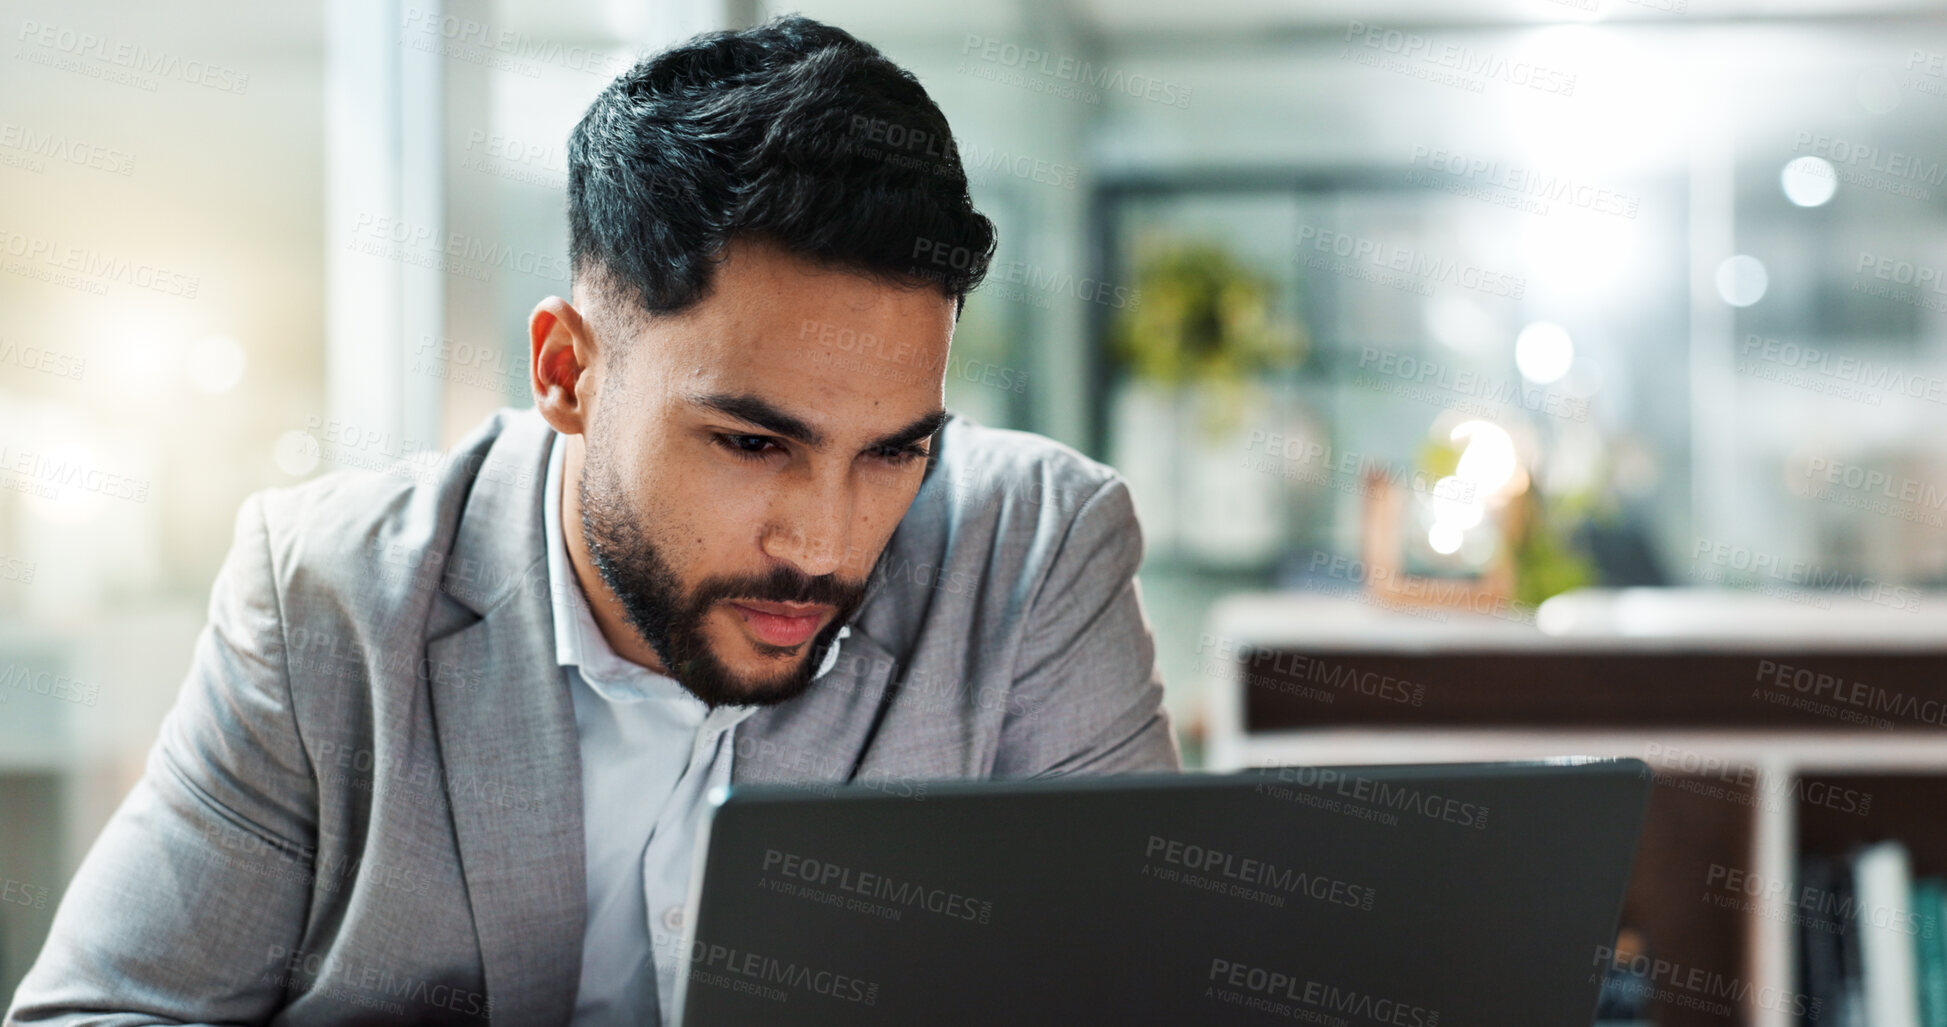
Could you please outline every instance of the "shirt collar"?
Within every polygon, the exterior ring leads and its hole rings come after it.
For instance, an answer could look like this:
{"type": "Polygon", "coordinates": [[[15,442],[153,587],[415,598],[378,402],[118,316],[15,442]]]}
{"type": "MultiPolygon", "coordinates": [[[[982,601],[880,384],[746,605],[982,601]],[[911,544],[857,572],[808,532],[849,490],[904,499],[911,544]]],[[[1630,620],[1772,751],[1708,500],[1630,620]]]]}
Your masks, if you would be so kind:
{"type": "MultiPolygon", "coordinates": [[[[629,703],[653,698],[693,705],[699,721],[709,708],[672,678],[654,672],[617,654],[603,636],[575,575],[567,548],[561,513],[564,491],[566,437],[556,432],[549,456],[544,493],[544,528],[558,665],[577,668],[583,680],[606,701],[629,703]]],[[[841,628],[826,652],[814,680],[825,675],[837,662],[840,644],[850,633],[849,625],[841,628]]],[[[740,720],[757,710],[756,706],[733,706],[714,711],[740,720]]]]}

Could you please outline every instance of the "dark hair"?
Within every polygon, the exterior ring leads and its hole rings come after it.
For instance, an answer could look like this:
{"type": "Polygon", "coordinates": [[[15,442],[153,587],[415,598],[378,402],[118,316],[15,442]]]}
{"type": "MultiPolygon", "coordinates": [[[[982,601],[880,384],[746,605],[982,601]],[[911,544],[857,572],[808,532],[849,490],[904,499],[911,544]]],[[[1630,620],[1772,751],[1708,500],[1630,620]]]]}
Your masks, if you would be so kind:
{"type": "Polygon", "coordinates": [[[935,284],[958,302],[979,283],[995,251],[995,226],[974,208],[947,120],[914,76],[847,31],[791,15],[748,30],[704,34],[639,61],[602,90],[571,134],[568,151],[570,246],[576,278],[589,275],[652,313],[675,313],[701,300],[710,290],[716,255],[735,236],[761,237],[803,257],[908,284],[935,284]]]}

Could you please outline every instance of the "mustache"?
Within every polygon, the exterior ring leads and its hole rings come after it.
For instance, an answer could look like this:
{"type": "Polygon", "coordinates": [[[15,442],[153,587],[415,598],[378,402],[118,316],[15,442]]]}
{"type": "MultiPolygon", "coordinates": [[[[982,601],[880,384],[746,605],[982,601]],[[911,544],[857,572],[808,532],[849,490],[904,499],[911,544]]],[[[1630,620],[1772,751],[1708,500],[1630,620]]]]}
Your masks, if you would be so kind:
{"type": "Polygon", "coordinates": [[[691,601],[693,610],[702,611],[722,601],[739,599],[769,602],[831,605],[842,616],[862,602],[866,595],[866,580],[848,581],[831,574],[811,576],[786,566],[777,566],[767,573],[754,575],[724,576],[707,579],[698,586],[691,601]]]}

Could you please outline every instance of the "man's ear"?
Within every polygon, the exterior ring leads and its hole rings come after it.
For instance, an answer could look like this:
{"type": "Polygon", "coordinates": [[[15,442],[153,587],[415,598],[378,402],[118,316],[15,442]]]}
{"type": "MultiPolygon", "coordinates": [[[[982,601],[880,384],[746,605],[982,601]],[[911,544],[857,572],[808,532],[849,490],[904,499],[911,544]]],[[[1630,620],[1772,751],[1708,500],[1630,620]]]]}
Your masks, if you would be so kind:
{"type": "Polygon", "coordinates": [[[595,357],[594,341],[580,313],[567,301],[557,296],[549,296],[539,302],[530,315],[529,329],[531,350],[530,382],[537,410],[555,430],[564,434],[582,434],[587,415],[586,392],[595,357]]]}

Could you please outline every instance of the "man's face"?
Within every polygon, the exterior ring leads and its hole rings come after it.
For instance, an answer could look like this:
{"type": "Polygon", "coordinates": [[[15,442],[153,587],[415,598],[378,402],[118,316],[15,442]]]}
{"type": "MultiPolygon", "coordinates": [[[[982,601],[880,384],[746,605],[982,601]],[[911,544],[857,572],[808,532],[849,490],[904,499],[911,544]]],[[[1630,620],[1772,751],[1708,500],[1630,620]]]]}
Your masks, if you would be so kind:
{"type": "Polygon", "coordinates": [[[804,691],[835,635],[864,599],[866,577],[919,489],[942,410],[942,389],[954,304],[936,289],[913,289],[806,262],[774,247],[739,242],[729,247],[707,298],[679,315],[653,318],[602,317],[594,322],[631,325],[626,339],[599,338],[580,494],[583,531],[593,563],[671,675],[712,705],[782,702],[804,691]]]}

